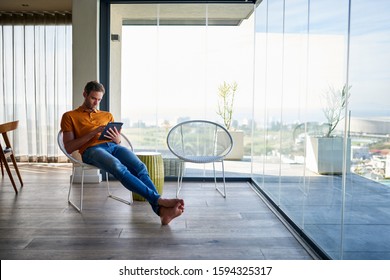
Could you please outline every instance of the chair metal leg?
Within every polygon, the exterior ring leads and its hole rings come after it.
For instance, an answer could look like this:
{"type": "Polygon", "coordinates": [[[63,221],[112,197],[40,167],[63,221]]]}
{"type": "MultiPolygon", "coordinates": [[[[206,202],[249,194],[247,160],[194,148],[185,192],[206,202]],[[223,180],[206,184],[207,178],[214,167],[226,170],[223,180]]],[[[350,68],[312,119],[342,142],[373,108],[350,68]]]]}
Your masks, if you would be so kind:
{"type": "Polygon", "coordinates": [[[225,162],[221,161],[222,166],[223,182],[223,191],[218,188],[216,177],[215,167],[215,163],[213,162],[214,177],[215,187],[218,192],[225,198],[226,198],[226,187],[225,176],[224,167],[224,163],[225,162]]]}
{"type": "Polygon", "coordinates": [[[78,207],[75,203],[71,201],[70,197],[73,184],[74,180],[75,172],[75,168],[73,165],[73,171],[72,177],[69,188],[68,197],[68,203],[72,206],[78,211],[81,213],[82,212],[83,200],[83,192],[84,174],[84,169],[82,168],[81,188],[80,191],[80,207],[78,207]]]}
{"type": "MultiPolygon", "coordinates": [[[[74,180],[75,169],[77,168],[73,167],[73,173],[69,188],[68,197],[68,203],[81,213],[83,208],[83,197],[84,177],[85,171],[83,167],[82,170],[81,183],[80,194],[80,204],[79,202],[80,207],[75,204],[70,198],[71,193],[74,180]]],[[[126,204],[130,205],[133,203],[132,196],[132,192],[130,192],[130,199],[128,200],[121,198],[112,194],[110,188],[108,176],[108,173],[106,173],[106,178],[108,197],[109,197],[116,200],[126,204]]]]}
{"type": "Polygon", "coordinates": [[[183,177],[184,176],[184,172],[185,168],[183,163],[183,169],[182,166],[182,162],[180,162],[179,167],[178,174],[179,172],[178,177],[177,187],[176,194],[176,198],[178,198],[180,190],[181,190],[183,177]]]}
{"type": "Polygon", "coordinates": [[[109,197],[116,200],[126,204],[131,205],[133,203],[132,192],[130,192],[130,199],[128,200],[126,200],[120,197],[113,195],[110,190],[109,178],[108,177],[109,174],[106,171],[106,179],[107,187],[108,197],[109,197]]]}

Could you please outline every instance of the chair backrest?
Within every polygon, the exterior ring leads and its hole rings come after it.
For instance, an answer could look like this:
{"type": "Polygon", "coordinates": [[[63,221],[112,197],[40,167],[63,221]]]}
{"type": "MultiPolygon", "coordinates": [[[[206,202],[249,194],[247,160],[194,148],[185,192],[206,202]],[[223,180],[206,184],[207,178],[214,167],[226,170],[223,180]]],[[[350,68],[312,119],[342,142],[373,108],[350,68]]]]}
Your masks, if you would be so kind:
{"type": "MultiPolygon", "coordinates": [[[[68,153],[65,148],[63,140],[63,132],[60,130],[57,136],[57,142],[60,149],[69,159],[73,164],[79,164],[77,165],[85,164],[82,162],[82,158],[79,152],[77,151],[76,151],[71,154],[68,153]]],[[[121,132],[122,141],[123,139],[122,144],[133,151],[133,147],[129,139],[122,133],[121,132]]]]}
{"type": "Polygon", "coordinates": [[[5,133],[9,131],[15,130],[18,126],[18,122],[20,121],[11,121],[13,122],[3,123],[5,124],[0,124],[0,133],[5,133]]]}
{"type": "Polygon", "coordinates": [[[122,141],[121,145],[122,145],[128,148],[132,151],[134,151],[131,141],[122,133],[121,132],[122,141]]]}
{"type": "Polygon", "coordinates": [[[68,158],[73,164],[82,165],[83,163],[81,157],[77,150],[77,154],[74,153],[70,154],[66,151],[63,140],[63,132],[61,131],[60,130],[57,136],[57,142],[60,149],[68,158]]]}
{"type": "Polygon", "coordinates": [[[214,122],[203,120],[192,120],[180,123],[173,127],[169,132],[167,138],[167,145],[171,152],[179,158],[188,161],[198,161],[194,158],[208,158],[213,157],[214,159],[222,159],[231,151],[233,144],[232,138],[229,132],[222,126],[214,122]]]}

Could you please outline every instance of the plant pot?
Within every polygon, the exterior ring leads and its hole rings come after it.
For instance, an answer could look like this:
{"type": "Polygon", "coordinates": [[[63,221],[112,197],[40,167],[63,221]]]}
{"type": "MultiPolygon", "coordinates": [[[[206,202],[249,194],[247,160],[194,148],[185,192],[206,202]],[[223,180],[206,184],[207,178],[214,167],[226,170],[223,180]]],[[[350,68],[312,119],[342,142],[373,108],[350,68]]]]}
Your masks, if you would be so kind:
{"type": "Polygon", "coordinates": [[[229,131],[230,135],[232,136],[233,142],[233,147],[231,151],[225,158],[225,159],[230,160],[241,160],[243,159],[244,151],[244,132],[242,131],[229,131]]]}
{"type": "MultiPolygon", "coordinates": [[[[343,166],[343,149],[344,139],[341,137],[312,137],[308,136],[306,139],[306,167],[310,170],[319,174],[331,174],[329,175],[338,174],[342,174],[343,166]]],[[[346,171],[349,172],[350,168],[351,141],[348,137],[347,146],[347,157],[346,162],[347,166],[346,171]]]]}

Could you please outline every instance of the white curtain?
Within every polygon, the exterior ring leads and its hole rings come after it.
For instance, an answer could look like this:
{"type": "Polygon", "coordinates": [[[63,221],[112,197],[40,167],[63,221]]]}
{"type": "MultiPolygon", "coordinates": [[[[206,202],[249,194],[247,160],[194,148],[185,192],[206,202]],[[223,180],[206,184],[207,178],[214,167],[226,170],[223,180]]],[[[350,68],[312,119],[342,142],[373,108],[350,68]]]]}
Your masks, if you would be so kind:
{"type": "Polygon", "coordinates": [[[10,16],[11,20],[0,22],[0,97],[0,124],[19,119],[19,128],[12,133],[11,141],[19,161],[42,162],[57,162],[62,155],[58,148],[56,139],[62,114],[66,111],[71,109],[72,92],[72,31],[68,14],[67,16],[57,14],[36,16],[26,15],[17,17],[14,15],[10,16]]]}

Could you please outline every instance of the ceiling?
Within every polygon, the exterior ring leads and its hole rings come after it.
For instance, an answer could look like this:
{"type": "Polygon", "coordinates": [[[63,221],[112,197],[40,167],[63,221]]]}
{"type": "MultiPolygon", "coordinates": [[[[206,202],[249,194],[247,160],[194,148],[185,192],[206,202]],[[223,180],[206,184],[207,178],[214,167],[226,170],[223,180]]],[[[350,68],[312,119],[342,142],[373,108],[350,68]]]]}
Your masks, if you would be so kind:
{"type": "MultiPolygon", "coordinates": [[[[194,4],[177,4],[165,4],[160,12],[160,24],[177,24],[181,25],[190,24],[204,24],[205,18],[205,10],[204,5],[194,4]]],[[[65,11],[72,12],[72,0],[0,0],[0,12],[61,12],[65,11]]],[[[209,25],[239,25],[241,21],[249,17],[253,11],[253,5],[231,4],[209,4],[207,15],[209,25]]],[[[146,25],[155,22],[156,14],[156,10],[155,5],[146,4],[130,5],[122,5],[118,4],[113,6],[113,10],[119,11],[119,14],[122,16],[124,24],[139,24],[146,25]]],[[[248,4],[252,2],[248,0],[248,4]]]]}
{"type": "Polygon", "coordinates": [[[57,11],[72,11],[72,0],[0,0],[0,11],[7,12],[38,11],[46,11],[50,12],[57,11]]]}
{"type": "Polygon", "coordinates": [[[207,18],[208,25],[221,25],[225,26],[230,25],[239,25],[245,19],[249,18],[253,11],[253,5],[231,4],[208,4],[207,9],[205,4],[201,5],[197,4],[166,4],[158,7],[155,5],[146,4],[130,5],[119,5],[112,5],[112,11],[121,16],[125,25],[156,25],[157,15],[158,13],[159,21],[159,25],[205,25],[206,19],[207,18]]]}

